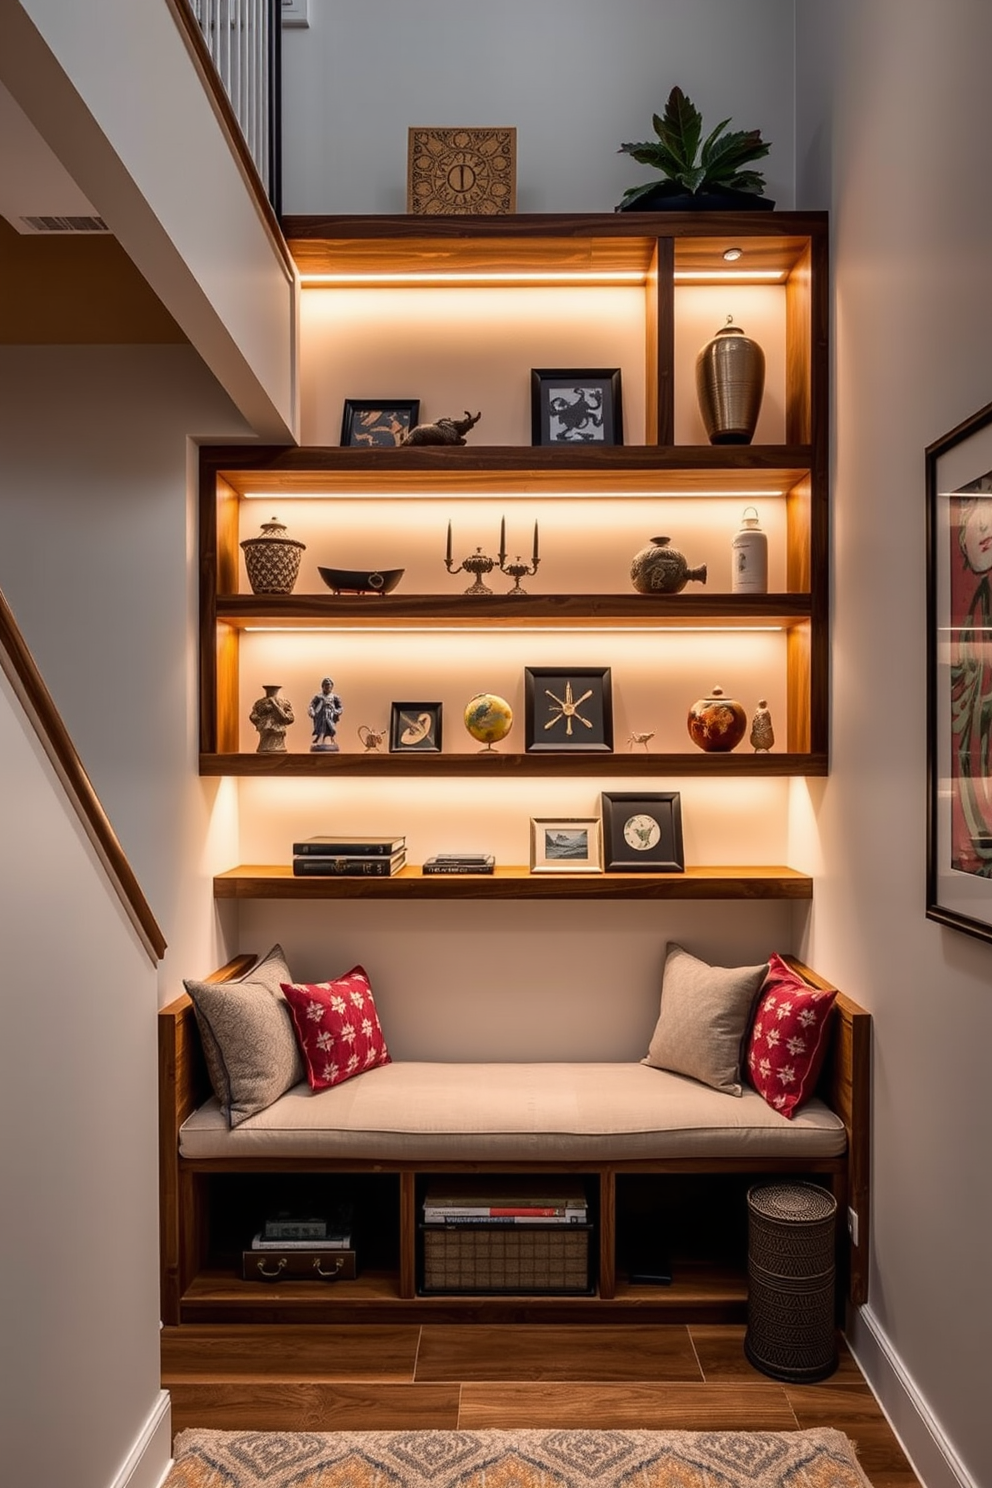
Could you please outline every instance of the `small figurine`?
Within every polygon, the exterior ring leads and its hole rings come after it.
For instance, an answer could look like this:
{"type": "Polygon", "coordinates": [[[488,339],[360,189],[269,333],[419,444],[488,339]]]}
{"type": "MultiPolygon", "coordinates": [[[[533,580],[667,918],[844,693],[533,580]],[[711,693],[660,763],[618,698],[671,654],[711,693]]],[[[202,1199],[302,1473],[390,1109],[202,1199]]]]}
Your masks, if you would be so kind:
{"type": "Polygon", "coordinates": [[[378,752],[387,735],[387,730],[375,730],[364,724],[358,727],[357,732],[366,752],[378,752]]]}
{"type": "Polygon", "coordinates": [[[772,749],[775,739],[770,713],[768,709],[766,700],[760,699],[753,717],[750,730],[749,741],[756,752],[767,752],[772,749]]]}
{"type": "Polygon", "coordinates": [[[286,752],[285,735],[289,726],[296,720],[290,701],[278,696],[282,684],[263,684],[264,696],[255,702],[250,713],[250,722],[260,734],[256,752],[286,752]]]}
{"type": "Polygon", "coordinates": [[[466,445],[466,440],[464,436],[481,418],[481,411],[473,416],[466,409],[464,419],[441,418],[434,423],[419,424],[405,434],[400,442],[401,447],[409,445],[466,445]]]}
{"type": "Polygon", "coordinates": [[[629,749],[632,752],[635,745],[642,745],[647,753],[649,741],[654,737],[654,731],[648,732],[634,732],[630,734],[627,741],[629,749]]]}
{"type": "Polygon", "coordinates": [[[312,698],[308,708],[308,713],[313,722],[313,733],[310,748],[311,752],[336,752],[340,749],[335,740],[336,726],[343,712],[343,705],[341,699],[333,690],[334,686],[333,679],[326,677],[321,681],[321,690],[312,698]]]}

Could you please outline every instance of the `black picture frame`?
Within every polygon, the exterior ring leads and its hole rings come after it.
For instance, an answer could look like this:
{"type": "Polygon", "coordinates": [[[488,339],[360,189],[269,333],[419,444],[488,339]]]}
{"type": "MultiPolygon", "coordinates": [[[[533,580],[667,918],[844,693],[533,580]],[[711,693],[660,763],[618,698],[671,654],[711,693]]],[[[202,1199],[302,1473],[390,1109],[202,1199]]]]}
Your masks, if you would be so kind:
{"type": "Polygon", "coordinates": [[[397,448],[404,434],[408,433],[418,422],[420,405],[419,399],[346,399],[344,403],[340,444],[347,447],[386,448],[397,448]]]}
{"type": "Polygon", "coordinates": [[[393,702],[391,706],[389,750],[394,753],[429,752],[441,752],[442,742],[442,702],[393,702]]]}
{"type": "Polygon", "coordinates": [[[680,794],[676,791],[652,792],[603,792],[600,797],[604,828],[604,867],[607,872],[678,873],[685,870],[680,794]]]}
{"type": "Polygon", "coordinates": [[[990,770],[990,718],[992,714],[992,650],[988,639],[992,625],[992,402],[926,448],[927,676],[927,793],[926,918],[987,942],[992,942],[992,774],[990,770]]]}
{"type": "Polygon", "coordinates": [[[612,680],[610,667],[527,667],[525,671],[525,751],[530,753],[613,752],[612,680]]]}
{"type": "Polygon", "coordinates": [[[585,445],[617,446],[623,444],[621,377],[620,368],[594,369],[532,369],[532,445],[585,445]]]}

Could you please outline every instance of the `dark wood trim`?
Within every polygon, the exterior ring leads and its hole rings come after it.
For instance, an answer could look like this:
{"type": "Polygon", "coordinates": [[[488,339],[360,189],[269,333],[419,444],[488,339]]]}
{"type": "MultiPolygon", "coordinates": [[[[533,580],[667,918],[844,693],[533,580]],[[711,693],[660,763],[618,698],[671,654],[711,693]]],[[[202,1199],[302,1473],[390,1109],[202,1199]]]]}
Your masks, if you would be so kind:
{"type": "Polygon", "coordinates": [[[488,627],[522,621],[572,625],[586,621],[677,625],[683,623],[697,626],[710,622],[716,627],[757,622],[787,627],[809,619],[811,608],[810,594],[702,594],[695,592],[664,596],[634,594],[551,594],[512,598],[507,593],[465,598],[464,593],[446,594],[335,595],[328,591],[277,596],[229,594],[216,596],[216,617],[237,626],[265,620],[282,625],[326,624],[331,621],[393,624],[399,620],[439,625],[480,623],[488,627]]]}
{"type": "Polygon", "coordinates": [[[3,669],[28,716],[132,922],[152,960],[160,961],[167,944],[118,838],[88,776],[63,721],[19,629],[5,597],[0,592],[0,653],[3,669]]]}
{"type": "Polygon", "coordinates": [[[233,107],[224,88],[204,37],[187,0],[165,0],[211,102],[212,106],[271,240],[291,280],[296,278],[296,263],[286,241],[276,210],[267,195],[257,168],[249,150],[233,107]]]}
{"type": "Polygon", "coordinates": [[[822,776],[827,774],[826,753],[800,751],[757,753],[747,749],[728,753],[638,753],[537,755],[520,753],[420,753],[413,751],[403,754],[349,753],[205,753],[200,755],[199,772],[202,776],[299,777],[372,777],[386,780],[400,777],[443,778],[454,776],[501,778],[531,776],[574,778],[689,777],[822,776]]]}

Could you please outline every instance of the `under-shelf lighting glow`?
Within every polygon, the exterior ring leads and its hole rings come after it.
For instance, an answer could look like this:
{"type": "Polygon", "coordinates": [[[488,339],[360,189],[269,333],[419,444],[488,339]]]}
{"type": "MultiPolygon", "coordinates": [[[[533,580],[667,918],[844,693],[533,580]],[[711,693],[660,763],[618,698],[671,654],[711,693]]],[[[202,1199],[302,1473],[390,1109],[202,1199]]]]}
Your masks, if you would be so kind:
{"type": "Polygon", "coordinates": [[[581,271],[536,271],[532,270],[512,271],[387,271],[304,273],[299,276],[303,288],[379,286],[483,285],[606,284],[622,284],[645,285],[647,276],[643,270],[604,270],[581,271]]]}
{"type": "Polygon", "coordinates": [[[242,493],[242,499],[281,503],[291,500],[320,500],[335,499],[353,501],[380,500],[429,500],[443,502],[460,499],[470,499],[473,503],[483,500],[525,500],[532,503],[536,500],[653,500],[712,498],[725,498],[737,500],[776,499],[783,497],[789,488],[749,488],[668,489],[660,491],[550,491],[541,489],[501,491],[450,491],[384,490],[358,491],[285,489],[278,491],[250,491],[242,493]]]}
{"type": "MultiPolygon", "coordinates": [[[[345,633],[390,634],[468,634],[478,637],[481,627],[466,625],[367,625],[361,624],[323,626],[298,625],[244,626],[245,633],[341,634],[345,633]]],[[[584,626],[572,619],[565,628],[585,634],[598,633],[614,635],[619,633],[650,634],[661,632],[681,634],[694,633],[714,634],[775,633],[785,629],[780,625],[730,626],[674,625],[598,625],[584,626]]],[[[547,634],[548,626],[526,625],[492,625],[489,632],[497,637],[508,634],[547,634]]]]}
{"type": "Polygon", "coordinates": [[[676,282],[698,281],[777,282],[784,282],[787,276],[787,271],[778,269],[758,270],[754,269],[736,270],[705,269],[701,270],[681,270],[675,269],[674,278],[676,282]]]}

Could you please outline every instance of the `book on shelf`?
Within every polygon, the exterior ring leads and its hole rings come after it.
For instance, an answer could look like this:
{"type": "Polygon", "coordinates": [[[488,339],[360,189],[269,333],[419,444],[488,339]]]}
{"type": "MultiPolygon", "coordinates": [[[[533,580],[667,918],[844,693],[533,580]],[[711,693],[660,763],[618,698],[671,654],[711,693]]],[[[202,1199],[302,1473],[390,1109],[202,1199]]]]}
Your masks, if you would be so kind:
{"type": "Polygon", "coordinates": [[[429,1225],[442,1225],[448,1228],[502,1226],[516,1227],[537,1226],[583,1225],[588,1223],[588,1211],[584,1208],[556,1214],[500,1216],[496,1215],[486,1215],[480,1211],[471,1215],[461,1215],[425,1208],[423,1215],[423,1223],[429,1225]]]}
{"type": "Polygon", "coordinates": [[[495,860],[494,855],[484,855],[436,854],[426,859],[422,867],[422,874],[494,874],[495,860]]]}
{"type": "Polygon", "coordinates": [[[378,836],[360,837],[356,835],[347,837],[341,836],[318,835],[293,843],[293,856],[391,857],[405,848],[406,842],[405,836],[378,836]]]}
{"type": "Polygon", "coordinates": [[[406,854],[404,850],[390,856],[351,856],[311,855],[293,856],[293,876],[342,876],[346,877],[377,876],[391,876],[399,873],[405,864],[406,854]]]}
{"type": "Polygon", "coordinates": [[[285,1250],[318,1251],[350,1250],[352,1246],[351,1232],[325,1236],[321,1238],[268,1238],[260,1231],[253,1237],[251,1248],[258,1251],[281,1251],[285,1250]]]}
{"type": "Polygon", "coordinates": [[[428,1186],[423,1203],[424,1223],[500,1223],[577,1224],[587,1222],[588,1208],[584,1192],[573,1184],[556,1184],[540,1179],[531,1184],[517,1180],[501,1189],[494,1184],[449,1183],[428,1186]]]}

